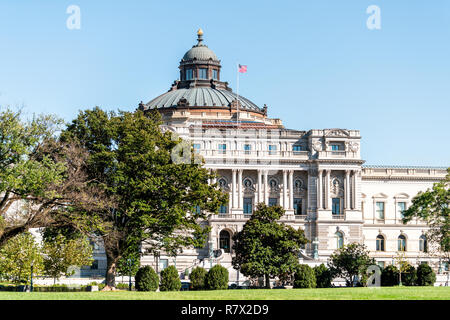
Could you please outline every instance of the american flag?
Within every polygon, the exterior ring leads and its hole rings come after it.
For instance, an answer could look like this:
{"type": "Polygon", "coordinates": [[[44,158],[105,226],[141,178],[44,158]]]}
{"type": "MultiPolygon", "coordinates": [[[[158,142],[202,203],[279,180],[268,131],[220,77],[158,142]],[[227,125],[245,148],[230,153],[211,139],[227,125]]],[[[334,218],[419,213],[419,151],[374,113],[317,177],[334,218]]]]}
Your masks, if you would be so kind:
{"type": "Polygon", "coordinates": [[[246,73],[247,71],[247,65],[243,65],[239,64],[239,70],[237,70],[241,73],[246,73]]]}

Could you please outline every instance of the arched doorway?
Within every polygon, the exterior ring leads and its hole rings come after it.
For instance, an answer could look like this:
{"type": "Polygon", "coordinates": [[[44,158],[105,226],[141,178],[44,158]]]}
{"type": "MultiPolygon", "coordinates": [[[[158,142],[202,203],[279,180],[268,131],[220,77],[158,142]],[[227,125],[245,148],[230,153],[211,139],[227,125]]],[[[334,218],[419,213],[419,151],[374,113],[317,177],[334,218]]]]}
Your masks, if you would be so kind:
{"type": "Polygon", "coordinates": [[[225,253],[230,253],[230,240],[231,236],[229,232],[226,230],[222,230],[219,235],[219,248],[224,250],[225,253]]]}

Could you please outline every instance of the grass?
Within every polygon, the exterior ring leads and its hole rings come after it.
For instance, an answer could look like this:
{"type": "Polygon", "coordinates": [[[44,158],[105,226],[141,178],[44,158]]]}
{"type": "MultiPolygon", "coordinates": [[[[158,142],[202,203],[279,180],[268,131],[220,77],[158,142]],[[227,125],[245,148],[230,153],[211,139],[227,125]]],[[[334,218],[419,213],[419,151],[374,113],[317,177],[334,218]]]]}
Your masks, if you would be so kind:
{"type": "Polygon", "coordinates": [[[385,287],[381,288],[337,288],[315,289],[274,289],[270,290],[262,289],[255,289],[247,290],[243,289],[215,291],[193,291],[171,292],[130,292],[126,291],[106,292],[35,292],[31,293],[17,292],[0,292],[0,300],[450,300],[450,287],[385,287]]]}

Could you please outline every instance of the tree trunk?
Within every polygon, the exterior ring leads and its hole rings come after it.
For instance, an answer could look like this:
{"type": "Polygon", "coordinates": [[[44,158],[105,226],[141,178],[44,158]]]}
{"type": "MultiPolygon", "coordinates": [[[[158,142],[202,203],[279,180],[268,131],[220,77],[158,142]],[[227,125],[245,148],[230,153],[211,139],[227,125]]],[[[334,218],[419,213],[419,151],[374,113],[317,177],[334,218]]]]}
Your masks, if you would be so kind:
{"type": "Polygon", "coordinates": [[[118,259],[119,258],[115,257],[109,253],[106,253],[107,259],[107,260],[106,281],[105,279],[106,284],[105,288],[101,291],[108,291],[115,290],[116,288],[115,284],[116,270],[116,266],[118,259]]]}
{"type": "Polygon", "coordinates": [[[265,277],[265,287],[266,289],[270,289],[271,288],[270,285],[270,278],[269,274],[266,274],[265,277]]]}

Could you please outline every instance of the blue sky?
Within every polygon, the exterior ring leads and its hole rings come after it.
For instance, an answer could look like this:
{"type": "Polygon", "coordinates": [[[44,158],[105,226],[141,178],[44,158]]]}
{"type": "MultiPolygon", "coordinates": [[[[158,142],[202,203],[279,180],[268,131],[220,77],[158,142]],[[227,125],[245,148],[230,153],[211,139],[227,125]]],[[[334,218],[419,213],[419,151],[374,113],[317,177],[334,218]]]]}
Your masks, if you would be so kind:
{"type": "Polygon", "coordinates": [[[178,76],[178,63],[185,52],[195,43],[197,28],[203,28],[205,42],[222,60],[222,80],[228,81],[232,89],[236,87],[236,62],[248,65],[248,72],[240,77],[240,93],[261,106],[267,103],[270,117],[281,118],[286,127],[301,130],[316,128],[343,128],[360,130],[363,139],[361,153],[367,164],[386,164],[448,166],[450,161],[450,1],[442,0],[426,1],[422,0],[288,1],[162,1],[12,0],[1,0],[0,5],[0,105],[21,106],[29,113],[55,113],[69,121],[82,109],[98,106],[110,110],[134,110],[142,99],[145,103],[166,91],[178,76]],[[66,26],[68,5],[78,5],[81,10],[81,30],[69,30],[66,26]],[[369,16],[365,10],[371,4],[381,8],[381,30],[369,30],[365,24],[369,16]]]}

